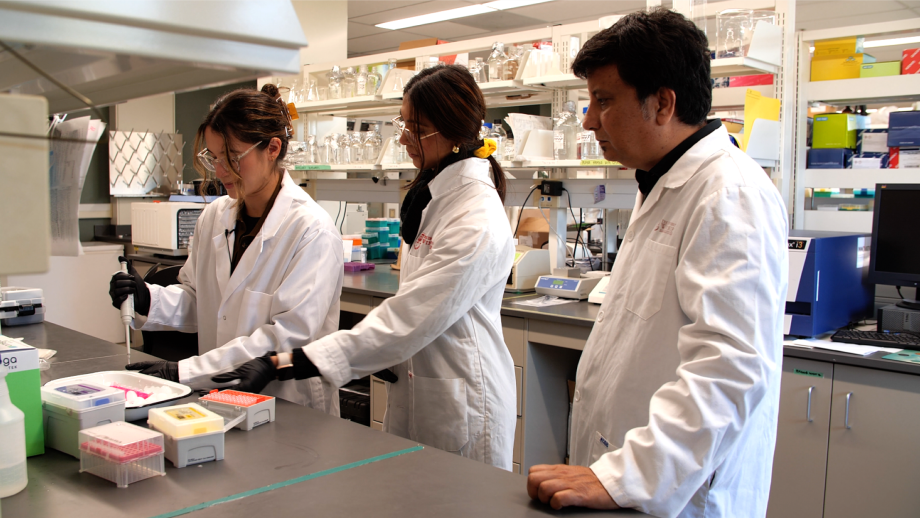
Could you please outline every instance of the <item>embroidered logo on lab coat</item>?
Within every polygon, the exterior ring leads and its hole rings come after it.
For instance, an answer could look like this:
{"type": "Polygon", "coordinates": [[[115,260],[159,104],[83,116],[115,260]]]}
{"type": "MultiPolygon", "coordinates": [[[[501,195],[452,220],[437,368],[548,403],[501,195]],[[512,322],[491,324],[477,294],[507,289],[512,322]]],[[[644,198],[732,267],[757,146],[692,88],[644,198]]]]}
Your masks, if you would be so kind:
{"type": "Polygon", "coordinates": [[[432,238],[424,233],[420,234],[415,243],[413,248],[417,250],[423,245],[425,245],[430,249],[432,245],[432,238]]]}
{"type": "Polygon", "coordinates": [[[662,219],[660,223],[656,225],[654,231],[664,233],[668,235],[672,235],[676,224],[667,220],[662,219]]]}

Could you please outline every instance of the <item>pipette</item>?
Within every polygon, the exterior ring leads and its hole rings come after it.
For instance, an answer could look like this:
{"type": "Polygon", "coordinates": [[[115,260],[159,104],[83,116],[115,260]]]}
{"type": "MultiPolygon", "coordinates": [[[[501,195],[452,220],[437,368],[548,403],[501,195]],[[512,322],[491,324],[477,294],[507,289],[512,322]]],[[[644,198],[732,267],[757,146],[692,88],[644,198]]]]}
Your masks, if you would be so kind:
{"type": "MultiPolygon", "coordinates": [[[[134,302],[133,295],[127,297],[120,307],[122,321],[125,325],[126,346],[128,359],[130,363],[131,340],[130,339],[130,326],[134,316],[134,302]]],[[[129,274],[126,260],[121,262],[121,272],[129,274]]]]}

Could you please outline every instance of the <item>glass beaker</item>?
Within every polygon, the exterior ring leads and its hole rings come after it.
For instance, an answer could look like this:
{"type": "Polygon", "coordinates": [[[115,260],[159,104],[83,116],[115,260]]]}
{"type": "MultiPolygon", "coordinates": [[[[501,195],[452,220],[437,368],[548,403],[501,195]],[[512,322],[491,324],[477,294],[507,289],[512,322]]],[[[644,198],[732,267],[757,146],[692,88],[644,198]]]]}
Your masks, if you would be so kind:
{"type": "Polygon", "coordinates": [[[721,11],[717,15],[717,42],[716,57],[720,59],[724,58],[743,57],[745,53],[745,41],[750,41],[752,30],[752,9],[730,9],[721,11]]]}

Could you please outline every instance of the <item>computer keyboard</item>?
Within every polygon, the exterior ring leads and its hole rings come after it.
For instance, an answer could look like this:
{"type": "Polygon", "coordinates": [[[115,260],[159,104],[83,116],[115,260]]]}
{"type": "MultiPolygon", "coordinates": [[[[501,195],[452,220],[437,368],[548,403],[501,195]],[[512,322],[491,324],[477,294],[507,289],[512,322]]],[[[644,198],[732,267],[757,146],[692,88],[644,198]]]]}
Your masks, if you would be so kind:
{"type": "Polygon", "coordinates": [[[920,350],[920,336],[904,333],[882,333],[870,331],[847,330],[841,329],[832,335],[831,340],[837,342],[883,347],[920,350]]]}

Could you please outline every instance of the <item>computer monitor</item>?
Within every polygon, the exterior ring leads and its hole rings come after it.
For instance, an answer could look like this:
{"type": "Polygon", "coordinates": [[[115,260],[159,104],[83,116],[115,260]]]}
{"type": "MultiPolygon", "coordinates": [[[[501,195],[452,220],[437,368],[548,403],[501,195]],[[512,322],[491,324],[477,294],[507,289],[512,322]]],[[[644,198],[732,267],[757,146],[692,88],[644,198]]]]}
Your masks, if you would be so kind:
{"type": "MultiPolygon", "coordinates": [[[[873,224],[868,280],[872,283],[916,288],[920,283],[920,242],[917,221],[920,214],[920,184],[877,184],[875,190],[873,224]]],[[[911,309],[920,309],[920,303],[916,300],[905,300],[897,305],[911,309]]]]}

